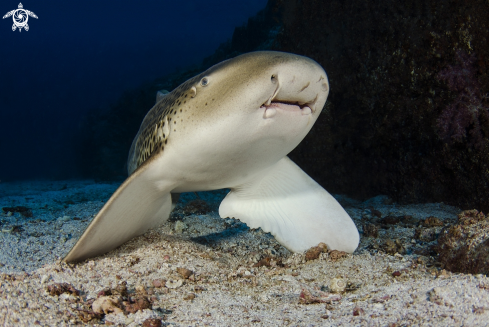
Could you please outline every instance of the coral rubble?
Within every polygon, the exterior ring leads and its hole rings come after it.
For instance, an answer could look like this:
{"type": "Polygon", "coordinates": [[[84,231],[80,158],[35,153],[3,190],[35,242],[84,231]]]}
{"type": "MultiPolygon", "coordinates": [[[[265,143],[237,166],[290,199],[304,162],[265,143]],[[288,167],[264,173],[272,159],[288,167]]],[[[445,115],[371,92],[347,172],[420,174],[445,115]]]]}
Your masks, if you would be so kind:
{"type": "Polygon", "coordinates": [[[439,255],[439,261],[443,264],[445,269],[455,272],[460,272],[476,274],[489,274],[489,220],[483,213],[476,210],[467,210],[462,212],[458,215],[459,223],[444,230],[438,240],[438,246],[435,248],[439,255]]]}

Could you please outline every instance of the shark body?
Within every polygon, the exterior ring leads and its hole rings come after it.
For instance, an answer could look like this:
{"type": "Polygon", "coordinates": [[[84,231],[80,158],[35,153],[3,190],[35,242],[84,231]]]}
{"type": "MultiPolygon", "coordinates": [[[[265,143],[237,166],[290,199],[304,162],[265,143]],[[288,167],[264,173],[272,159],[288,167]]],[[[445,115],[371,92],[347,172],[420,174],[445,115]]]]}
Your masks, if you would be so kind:
{"type": "Polygon", "coordinates": [[[329,92],[327,75],[319,64],[306,57],[282,52],[265,51],[248,53],[220,63],[187,81],[166,95],[160,94],[157,102],[144,119],[130,149],[128,164],[129,176],[103,207],[65,258],[66,262],[79,261],[105,253],[167,220],[172,208],[171,193],[212,190],[226,188],[231,189],[219,207],[220,217],[236,217],[252,228],[260,227],[266,232],[272,233],[279,242],[291,251],[301,252],[323,241],[331,249],[353,252],[358,245],[359,237],[357,229],[349,216],[335,199],[288,158],[287,154],[294,149],[309,132],[324,106],[329,92]]]}

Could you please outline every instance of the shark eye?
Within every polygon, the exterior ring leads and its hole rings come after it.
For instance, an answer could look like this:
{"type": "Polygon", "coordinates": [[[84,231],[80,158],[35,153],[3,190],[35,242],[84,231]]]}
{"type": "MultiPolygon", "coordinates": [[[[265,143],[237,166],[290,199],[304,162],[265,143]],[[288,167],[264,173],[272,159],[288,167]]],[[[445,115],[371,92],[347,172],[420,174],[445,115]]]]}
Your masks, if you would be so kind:
{"type": "Polygon", "coordinates": [[[207,77],[203,77],[205,78],[202,78],[200,82],[201,86],[205,87],[206,86],[208,85],[209,81],[207,77]]]}
{"type": "Polygon", "coordinates": [[[271,77],[271,81],[274,85],[277,81],[277,78],[275,74],[274,73],[271,77]]]}

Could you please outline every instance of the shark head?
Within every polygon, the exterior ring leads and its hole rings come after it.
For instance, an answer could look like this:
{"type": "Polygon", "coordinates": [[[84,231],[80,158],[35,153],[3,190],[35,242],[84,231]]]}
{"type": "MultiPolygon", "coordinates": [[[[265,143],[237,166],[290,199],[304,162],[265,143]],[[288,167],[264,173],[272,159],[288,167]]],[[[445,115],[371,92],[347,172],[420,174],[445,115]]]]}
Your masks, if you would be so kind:
{"type": "Polygon", "coordinates": [[[322,110],[329,92],[329,85],[326,73],[321,66],[309,58],[288,53],[264,51],[248,53],[218,64],[200,75],[194,85],[196,106],[193,115],[201,121],[207,121],[209,125],[219,124],[219,129],[214,129],[217,133],[209,133],[209,136],[214,135],[218,138],[213,143],[227,150],[229,146],[236,148],[236,142],[240,143],[241,151],[250,148],[249,155],[259,155],[259,151],[266,151],[269,160],[279,160],[298,145],[312,127],[322,110]],[[276,152],[275,156],[270,152],[276,152]]]}
{"type": "Polygon", "coordinates": [[[199,76],[200,80],[196,90],[198,94],[208,100],[220,93],[224,106],[231,108],[235,107],[243,110],[254,111],[261,108],[262,118],[273,118],[274,114],[272,108],[283,109],[290,112],[300,113],[306,117],[312,113],[312,118],[317,118],[323,107],[329,92],[329,85],[326,74],[322,67],[310,58],[288,53],[265,51],[247,53],[215,65],[199,76]]]}

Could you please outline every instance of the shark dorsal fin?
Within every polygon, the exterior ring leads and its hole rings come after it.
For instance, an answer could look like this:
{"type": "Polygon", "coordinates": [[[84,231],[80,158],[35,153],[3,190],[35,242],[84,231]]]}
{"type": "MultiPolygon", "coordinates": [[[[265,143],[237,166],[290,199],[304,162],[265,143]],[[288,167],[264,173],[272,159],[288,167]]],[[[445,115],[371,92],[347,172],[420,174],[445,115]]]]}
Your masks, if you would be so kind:
{"type": "Polygon", "coordinates": [[[156,95],[156,103],[160,102],[164,97],[170,93],[169,91],[165,90],[159,90],[156,95]]]}

